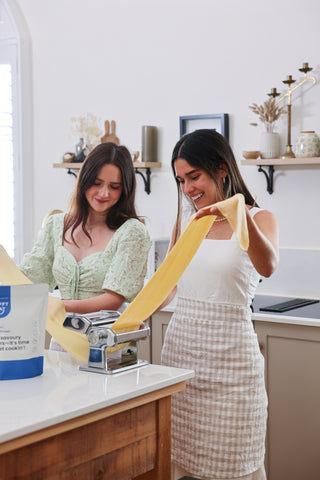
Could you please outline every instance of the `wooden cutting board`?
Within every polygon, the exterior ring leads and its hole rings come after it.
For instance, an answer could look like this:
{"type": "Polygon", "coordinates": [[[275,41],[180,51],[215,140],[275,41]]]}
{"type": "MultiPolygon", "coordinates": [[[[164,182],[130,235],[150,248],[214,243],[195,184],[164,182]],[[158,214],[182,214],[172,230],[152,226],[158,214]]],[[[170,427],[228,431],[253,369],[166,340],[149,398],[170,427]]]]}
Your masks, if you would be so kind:
{"type": "Polygon", "coordinates": [[[112,142],[118,145],[119,145],[120,142],[118,137],[115,134],[115,132],[116,124],[114,120],[111,121],[111,134],[110,131],[110,123],[107,119],[105,122],[105,134],[102,138],[101,136],[101,143],[110,142],[112,142]]]}

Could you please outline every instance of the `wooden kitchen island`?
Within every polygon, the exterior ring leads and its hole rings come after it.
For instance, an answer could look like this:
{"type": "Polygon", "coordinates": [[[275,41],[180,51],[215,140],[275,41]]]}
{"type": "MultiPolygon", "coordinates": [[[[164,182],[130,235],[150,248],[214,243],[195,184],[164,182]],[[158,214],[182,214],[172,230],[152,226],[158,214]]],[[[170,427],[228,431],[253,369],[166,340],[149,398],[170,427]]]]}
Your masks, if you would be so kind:
{"type": "Polygon", "coordinates": [[[78,371],[79,363],[67,353],[46,351],[44,374],[38,377],[22,380],[1,381],[0,389],[0,480],[31,479],[120,480],[134,479],[143,480],[155,479],[170,480],[171,419],[171,395],[184,389],[186,381],[194,375],[193,370],[179,369],[155,365],[149,365],[114,375],[105,375],[78,371]]]}

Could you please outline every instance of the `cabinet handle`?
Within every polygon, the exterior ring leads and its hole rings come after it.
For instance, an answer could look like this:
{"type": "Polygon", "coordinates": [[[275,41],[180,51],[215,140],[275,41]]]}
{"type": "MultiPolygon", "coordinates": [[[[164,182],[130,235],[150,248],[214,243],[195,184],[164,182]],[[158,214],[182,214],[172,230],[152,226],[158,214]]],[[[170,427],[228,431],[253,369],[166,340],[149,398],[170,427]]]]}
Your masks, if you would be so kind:
{"type": "Polygon", "coordinates": [[[261,353],[263,351],[264,347],[264,345],[263,344],[259,342],[259,346],[261,353]]]}

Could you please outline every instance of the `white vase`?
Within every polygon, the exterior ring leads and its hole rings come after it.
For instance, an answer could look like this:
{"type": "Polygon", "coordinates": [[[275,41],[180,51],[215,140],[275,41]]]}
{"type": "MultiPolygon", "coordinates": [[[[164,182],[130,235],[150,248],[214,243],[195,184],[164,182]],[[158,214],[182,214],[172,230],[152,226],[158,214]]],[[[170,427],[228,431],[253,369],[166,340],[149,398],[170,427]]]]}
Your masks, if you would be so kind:
{"type": "Polygon", "coordinates": [[[263,158],[278,158],[280,154],[280,138],[279,133],[275,132],[262,132],[260,136],[260,157],[263,158]]]}
{"type": "Polygon", "coordinates": [[[320,154],[320,143],[318,135],[313,131],[301,131],[296,140],[295,147],[295,157],[318,157],[320,154]]]}

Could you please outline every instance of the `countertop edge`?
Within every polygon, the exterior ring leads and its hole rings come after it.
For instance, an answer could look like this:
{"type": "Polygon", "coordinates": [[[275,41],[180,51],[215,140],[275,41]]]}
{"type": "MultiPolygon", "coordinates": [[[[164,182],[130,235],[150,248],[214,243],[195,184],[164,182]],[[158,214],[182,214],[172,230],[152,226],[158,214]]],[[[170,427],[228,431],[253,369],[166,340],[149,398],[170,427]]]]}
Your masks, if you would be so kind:
{"type": "Polygon", "coordinates": [[[295,325],[310,326],[316,327],[320,327],[320,320],[310,318],[306,317],[295,317],[287,315],[288,316],[281,315],[256,313],[252,313],[252,320],[255,321],[275,323],[279,323],[295,325]]]}
{"type": "MultiPolygon", "coordinates": [[[[194,371],[189,369],[173,369],[176,371],[171,377],[162,379],[158,381],[154,382],[149,385],[144,385],[130,392],[125,392],[115,397],[108,399],[99,400],[95,403],[88,405],[84,405],[71,411],[59,412],[46,418],[43,418],[25,425],[18,426],[13,430],[6,432],[0,433],[0,452],[1,450],[1,444],[25,435],[31,434],[35,432],[76,418],[109,407],[128,401],[165,388],[188,380],[194,377],[194,371]]],[[[158,365],[148,364],[137,369],[148,369],[152,371],[154,367],[163,368],[158,365]]],[[[81,372],[80,375],[103,375],[93,373],[81,372]]],[[[115,374],[118,378],[121,376],[126,376],[126,372],[115,374]]],[[[30,379],[23,379],[18,382],[25,382],[30,379]]],[[[162,367],[165,369],[171,368],[169,367],[162,367]]],[[[8,382],[12,382],[10,379],[8,382]]]]}

